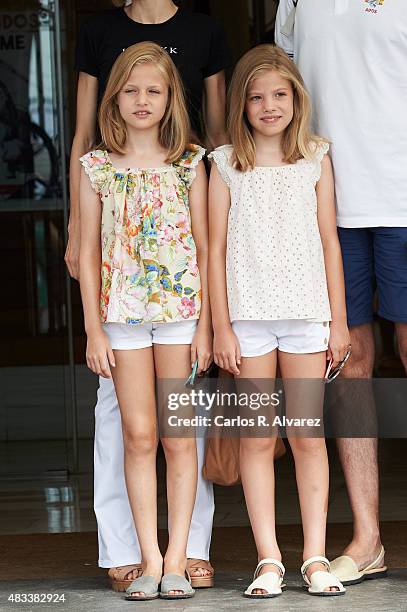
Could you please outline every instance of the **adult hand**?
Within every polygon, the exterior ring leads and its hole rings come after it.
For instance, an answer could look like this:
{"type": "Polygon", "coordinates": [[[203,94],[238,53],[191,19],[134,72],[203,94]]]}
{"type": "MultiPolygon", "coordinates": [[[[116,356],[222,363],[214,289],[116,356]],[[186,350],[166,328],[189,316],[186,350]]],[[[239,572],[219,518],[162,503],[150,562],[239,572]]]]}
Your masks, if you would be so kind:
{"type": "Polygon", "coordinates": [[[96,374],[105,378],[111,378],[111,373],[110,366],[115,367],[115,360],[113,351],[111,348],[110,343],[106,335],[102,329],[88,334],[87,339],[86,359],[88,367],[96,374]]]}
{"type": "Polygon", "coordinates": [[[215,333],[213,346],[214,358],[215,363],[221,368],[229,372],[234,375],[239,375],[240,373],[238,366],[241,362],[241,355],[239,342],[231,327],[220,334],[215,333]]]}
{"type": "Polygon", "coordinates": [[[77,222],[70,222],[68,229],[68,241],[64,259],[67,266],[70,274],[73,279],[79,280],[79,267],[80,245],[80,224],[77,220],[77,222]]]}

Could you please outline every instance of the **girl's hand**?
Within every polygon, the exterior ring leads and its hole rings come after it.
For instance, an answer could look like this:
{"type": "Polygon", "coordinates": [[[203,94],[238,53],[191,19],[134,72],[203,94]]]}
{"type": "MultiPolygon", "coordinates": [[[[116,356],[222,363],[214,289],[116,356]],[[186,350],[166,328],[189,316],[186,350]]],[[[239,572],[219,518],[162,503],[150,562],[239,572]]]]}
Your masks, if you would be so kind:
{"type": "Polygon", "coordinates": [[[215,333],[213,346],[214,358],[215,363],[221,368],[234,375],[239,375],[240,373],[238,366],[241,362],[241,355],[239,342],[231,327],[220,335],[215,333]]]}
{"type": "Polygon", "coordinates": [[[350,346],[350,337],[348,328],[346,323],[337,323],[332,321],[330,325],[330,336],[327,354],[327,358],[329,361],[332,357],[334,367],[341,361],[343,360],[350,346]]]}
{"type": "Polygon", "coordinates": [[[103,330],[101,328],[99,331],[92,333],[88,333],[87,340],[86,360],[89,368],[96,374],[105,378],[111,378],[111,373],[110,366],[115,367],[115,362],[114,355],[107,337],[103,330]]]}
{"type": "Polygon", "coordinates": [[[213,360],[212,345],[212,331],[210,327],[206,326],[201,326],[198,324],[191,346],[191,368],[198,359],[197,375],[208,369],[213,360]]]}

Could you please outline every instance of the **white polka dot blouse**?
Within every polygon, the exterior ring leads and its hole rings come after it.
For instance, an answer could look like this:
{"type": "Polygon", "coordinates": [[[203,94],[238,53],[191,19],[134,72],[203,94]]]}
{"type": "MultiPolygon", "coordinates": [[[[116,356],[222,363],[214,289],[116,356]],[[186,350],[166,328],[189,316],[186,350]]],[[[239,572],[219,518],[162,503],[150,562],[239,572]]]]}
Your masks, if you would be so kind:
{"type": "Polygon", "coordinates": [[[220,174],[230,189],[231,201],[228,221],[226,267],[229,314],[231,320],[260,320],[301,319],[325,322],[331,320],[323,251],[317,218],[316,184],[321,174],[321,162],[329,147],[325,142],[317,147],[313,161],[302,159],[294,164],[275,167],[257,167],[243,173],[231,166],[232,145],[220,146],[208,156],[216,163],[220,174]]]}

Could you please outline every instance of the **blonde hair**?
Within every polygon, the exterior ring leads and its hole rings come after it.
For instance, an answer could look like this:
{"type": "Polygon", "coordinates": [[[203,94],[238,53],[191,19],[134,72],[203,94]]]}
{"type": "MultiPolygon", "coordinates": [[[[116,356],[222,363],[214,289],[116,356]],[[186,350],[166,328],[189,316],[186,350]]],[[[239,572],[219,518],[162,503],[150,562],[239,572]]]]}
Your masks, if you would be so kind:
{"type": "Polygon", "coordinates": [[[102,139],[101,147],[118,154],[124,154],[127,135],[125,122],[120,113],[117,101],[117,95],[128,80],[134,67],[141,64],[150,63],[158,68],[166,80],[169,89],[167,107],[160,123],[159,136],[159,144],[168,151],[166,163],[173,163],[183,154],[190,140],[190,124],[185,99],[183,85],[177,69],[166,51],[154,42],[142,42],[129,47],[121,54],[113,65],[99,111],[99,126],[102,139]]]}
{"type": "Polygon", "coordinates": [[[294,163],[302,158],[311,159],[316,146],[324,140],[312,134],[309,126],[311,111],[310,100],[303,80],[297,67],[284,51],[274,45],[268,44],[261,44],[250,50],[240,59],[236,66],[231,82],[228,99],[228,131],[234,150],[232,161],[237,169],[244,172],[255,167],[256,158],[255,145],[250,126],[245,111],[248,87],[260,72],[267,70],[275,70],[284,78],[290,81],[293,91],[293,99],[294,112],[292,120],[285,130],[282,142],[283,157],[286,163],[294,163]]]}

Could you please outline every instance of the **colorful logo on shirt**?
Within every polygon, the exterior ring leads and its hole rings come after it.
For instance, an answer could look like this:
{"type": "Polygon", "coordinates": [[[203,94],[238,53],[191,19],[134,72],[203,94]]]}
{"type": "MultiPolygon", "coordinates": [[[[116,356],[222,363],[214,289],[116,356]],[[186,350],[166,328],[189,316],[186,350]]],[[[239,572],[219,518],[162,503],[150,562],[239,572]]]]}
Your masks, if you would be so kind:
{"type": "Polygon", "coordinates": [[[365,4],[368,4],[369,6],[365,8],[365,12],[377,14],[378,12],[377,7],[379,7],[383,5],[385,0],[364,0],[365,4]]]}

